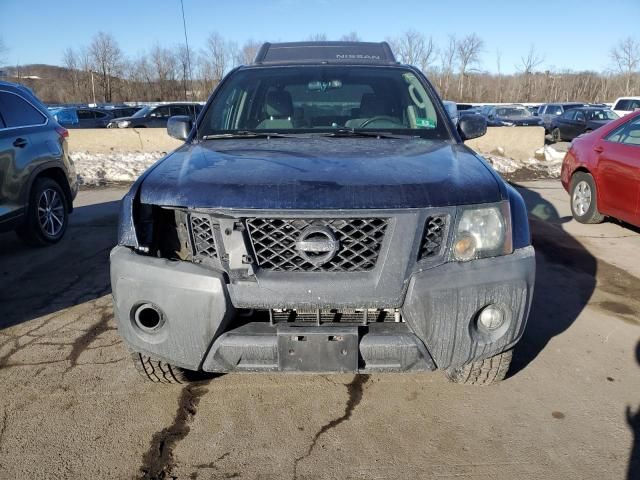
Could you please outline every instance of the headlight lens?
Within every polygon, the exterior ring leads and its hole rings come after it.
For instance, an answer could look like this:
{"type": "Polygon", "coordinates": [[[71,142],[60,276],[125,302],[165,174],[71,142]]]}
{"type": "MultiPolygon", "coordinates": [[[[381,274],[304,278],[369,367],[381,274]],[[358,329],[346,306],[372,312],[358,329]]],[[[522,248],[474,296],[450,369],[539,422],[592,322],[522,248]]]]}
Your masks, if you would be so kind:
{"type": "Polygon", "coordinates": [[[512,253],[512,246],[509,205],[507,201],[499,204],[485,207],[472,207],[464,209],[459,215],[454,244],[452,253],[455,260],[464,261],[512,253]]]}
{"type": "Polygon", "coordinates": [[[125,121],[119,121],[117,122],[117,126],[120,128],[125,128],[129,126],[131,122],[129,121],[123,120],[125,121]]]}

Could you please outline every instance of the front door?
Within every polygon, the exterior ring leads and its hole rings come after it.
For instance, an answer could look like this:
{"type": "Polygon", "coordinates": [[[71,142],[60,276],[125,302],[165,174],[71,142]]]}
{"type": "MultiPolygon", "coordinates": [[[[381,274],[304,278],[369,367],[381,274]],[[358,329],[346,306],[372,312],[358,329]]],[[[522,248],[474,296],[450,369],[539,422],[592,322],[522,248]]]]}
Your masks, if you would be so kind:
{"type": "Polygon", "coordinates": [[[621,126],[596,143],[595,148],[598,155],[598,163],[597,172],[599,193],[598,200],[603,212],[635,225],[640,225],[640,117],[636,117],[632,120],[621,126]]]}

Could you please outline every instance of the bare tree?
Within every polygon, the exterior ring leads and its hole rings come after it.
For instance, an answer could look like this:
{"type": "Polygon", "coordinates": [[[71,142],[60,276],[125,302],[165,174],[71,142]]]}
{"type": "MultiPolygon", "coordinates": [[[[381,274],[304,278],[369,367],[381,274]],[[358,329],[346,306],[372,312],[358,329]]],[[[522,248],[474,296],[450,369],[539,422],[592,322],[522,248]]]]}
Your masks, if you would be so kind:
{"type": "Polygon", "coordinates": [[[426,72],[435,59],[437,52],[432,37],[427,38],[422,34],[414,30],[408,30],[399,37],[390,40],[393,49],[399,60],[403,63],[417,66],[426,72]]]}
{"type": "Polygon", "coordinates": [[[4,42],[3,38],[1,36],[0,39],[0,66],[1,66],[7,61],[6,59],[6,55],[8,51],[8,48],[4,42]]]}
{"type": "Polygon", "coordinates": [[[93,67],[98,72],[103,92],[103,97],[105,102],[112,102],[113,86],[114,80],[119,73],[122,63],[122,53],[114,37],[110,34],[103,32],[99,32],[93,39],[89,49],[93,67]]]}
{"type": "Polygon", "coordinates": [[[534,70],[542,64],[544,60],[536,51],[535,47],[532,43],[528,52],[527,56],[523,56],[517,68],[524,76],[525,83],[524,87],[525,91],[524,97],[526,102],[530,102],[532,97],[532,86],[534,70]]]}
{"type": "Polygon", "coordinates": [[[78,96],[80,87],[79,82],[79,62],[78,57],[74,49],[69,47],[64,51],[63,56],[63,64],[68,70],[68,74],[72,92],[74,99],[78,96]]]}
{"type": "Polygon", "coordinates": [[[339,40],[344,41],[356,42],[361,41],[361,39],[357,32],[353,31],[350,32],[341,36],[339,40]]]}
{"type": "Polygon", "coordinates": [[[500,103],[502,102],[502,82],[501,65],[501,61],[502,53],[498,48],[496,51],[496,63],[498,80],[498,84],[497,93],[498,93],[497,102],[500,103]]]}
{"type": "Polygon", "coordinates": [[[201,57],[202,70],[201,74],[206,85],[206,89],[212,89],[220,82],[233,60],[233,55],[231,51],[231,46],[221,35],[216,32],[212,32],[207,39],[204,50],[201,57]]]}
{"type": "Polygon", "coordinates": [[[440,51],[441,69],[440,82],[440,88],[443,98],[447,98],[448,96],[450,86],[450,82],[453,75],[453,71],[455,64],[456,51],[457,41],[455,35],[449,35],[445,48],[440,51]]]}
{"type": "Polygon", "coordinates": [[[480,62],[480,55],[484,47],[484,41],[474,33],[472,33],[462,38],[456,45],[456,54],[458,61],[460,77],[459,80],[459,96],[462,100],[466,76],[470,67],[480,62]]]}
{"type": "Polygon", "coordinates": [[[247,40],[236,54],[235,64],[240,65],[244,65],[251,64],[254,60],[263,42],[258,41],[251,39],[247,40]]]}
{"type": "Polygon", "coordinates": [[[640,42],[631,37],[627,37],[619,41],[610,51],[610,56],[614,63],[616,68],[625,78],[625,95],[631,95],[631,81],[634,73],[637,72],[640,66],[640,42]]]}
{"type": "MultiPolygon", "coordinates": [[[[188,100],[189,94],[189,90],[193,88],[191,87],[192,80],[191,63],[195,57],[194,53],[183,44],[181,44],[176,49],[176,57],[178,65],[179,73],[185,100],[188,100]]],[[[194,91],[190,93],[193,95],[194,91]]]]}
{"type": "Polygon", "coordinates": [[[160,98],[165,99],[172,99],[175,95],[177,63],[177,60],[172,51],[157,44],[150,50],[150,62],[154,69],[155,78],[159,89],[160,98]]]}
{"type": "Polygon", "coordinates": [[[312,34],[306,39],[309,41],[327,41],[327,35],[324,33],[314,33],[316,34],[312,34]]]}

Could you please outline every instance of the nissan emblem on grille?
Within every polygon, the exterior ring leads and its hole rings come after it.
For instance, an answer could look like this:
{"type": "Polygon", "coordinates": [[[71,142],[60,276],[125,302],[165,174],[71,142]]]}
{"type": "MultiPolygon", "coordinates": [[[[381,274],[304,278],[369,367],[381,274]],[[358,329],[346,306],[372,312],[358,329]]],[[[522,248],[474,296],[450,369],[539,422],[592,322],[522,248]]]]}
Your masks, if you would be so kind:
{"type": "Polygon", "coordinates": [[[333,258],[336,254],[339,248],[339,242],[331,229],[325,226],[310,226],[303,230],[295,244],[296,249],[302,258],[315,265],[323,265],[333,258]]]}
{"type": "Polygon", "coordinates": [[[246,218],[246,223],[258,266],[266,270],[285,272],[359,272],[373,270],[381,251],[388,220],[383,218],[271,218],[246,218]]]}

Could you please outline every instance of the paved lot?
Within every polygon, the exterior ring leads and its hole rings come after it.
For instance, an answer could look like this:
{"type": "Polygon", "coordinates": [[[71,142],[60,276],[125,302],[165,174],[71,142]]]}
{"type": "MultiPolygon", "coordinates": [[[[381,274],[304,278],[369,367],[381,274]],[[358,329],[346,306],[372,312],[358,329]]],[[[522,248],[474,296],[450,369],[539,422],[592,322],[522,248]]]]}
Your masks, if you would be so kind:
{"type": "Polygon", "coordinates": [[[525,184],[523,190],[532,213],[534,238],[538,251],[537,291],[529,327],[516,355],[511,377],[497,387],[471,388],[448,384],[440,374],[419,375],[321,376],[227,375],[193,387],[160,387],[140,381],[114,328],[108,278],[108,253],[115,240],[116,205],[124,190],[94,190],[81,192],[66,240],[52,249],[27,250],[9,234],[0,237],[0,478],[257,478],[261,479],[372,478],[611,479],[640,478],[640,268],[639,231],[613,223],[585,227],[570,220],[565,194],[555,180],[525,184]]]}

